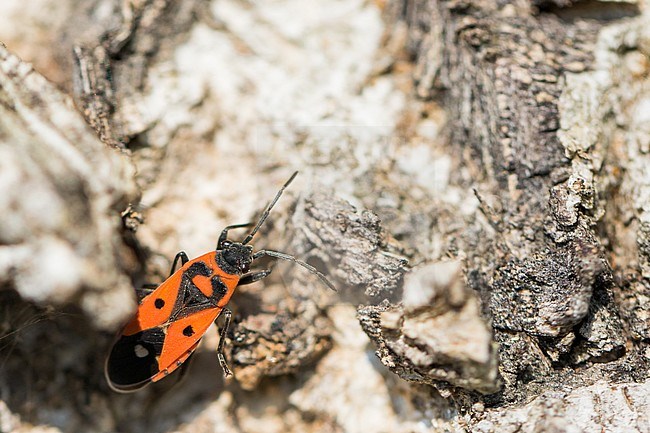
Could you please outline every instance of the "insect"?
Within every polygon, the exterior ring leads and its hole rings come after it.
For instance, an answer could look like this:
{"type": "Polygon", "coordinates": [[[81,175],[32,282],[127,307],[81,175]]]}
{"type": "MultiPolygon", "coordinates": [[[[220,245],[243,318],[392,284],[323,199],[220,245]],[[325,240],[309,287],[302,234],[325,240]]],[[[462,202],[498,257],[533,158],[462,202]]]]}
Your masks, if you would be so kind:
{"type": "Polygon", "coordinates": [[[232,314],[226,306],[237,287],[259,281],[271,273],[270,269],[251,271],[250,267],[255,260],[265,256],[290,261],[301,266],[317,276],[329,289],[336,290],[323,274],[310,265],[290,255],[278,251],[262,250],[255,252],[249,243],[265,221],[274,205],[299,172],[295,172],[280,189],[265,210],[250,233],[240,243],[228,239],[229,230],[250,227],[252,223],[232,225],[225,227],[219,237],[216,249],[191,260],[182,250],[174,258],[169,277],[142,299],[132,320],[128,322],[112,347],[105,364],[105,373],[108,383],[113,390],[120,392],[131,392],[164,378],[182,365],[193,353],[207,329],[223,312],[225,317],[217,350],[217,357],[226,377],[231,375],[223,354],[223,346],[232,314]],[[180,259],[182,266],[175,271],[180,259]]]}

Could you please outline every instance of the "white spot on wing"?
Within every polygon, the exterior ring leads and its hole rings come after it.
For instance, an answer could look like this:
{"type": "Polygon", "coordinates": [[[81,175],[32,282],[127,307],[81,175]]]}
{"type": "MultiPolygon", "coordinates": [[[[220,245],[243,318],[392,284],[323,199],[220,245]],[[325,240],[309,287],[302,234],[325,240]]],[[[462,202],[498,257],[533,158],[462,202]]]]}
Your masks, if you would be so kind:
{"type": "Polygon", "coordinates": [[[139,358],[143,358],[147,356],[149,353],[149,351],[143,346],[139,344],[137,344],[134,348],[135,355],[139,358]]]}

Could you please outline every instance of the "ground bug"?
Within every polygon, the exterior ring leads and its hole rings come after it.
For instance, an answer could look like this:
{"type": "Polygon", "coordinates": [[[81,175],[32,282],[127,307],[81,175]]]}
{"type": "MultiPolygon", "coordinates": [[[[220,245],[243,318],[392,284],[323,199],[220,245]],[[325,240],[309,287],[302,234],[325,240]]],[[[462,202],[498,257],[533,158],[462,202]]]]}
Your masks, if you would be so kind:
{"type": "Polygon", "coordinates": [[[295,172],[280,189],[261,216],[250,233],[239,243],[228,239],[228,230],[249,227],[252,223],[227,226],[221,233],[215,250],[190,260],[184,252],[179,252],[174,258],[169,277],[142,299],[132,320],[124,327],[106,359],[105,372],[108,383],[113,390],[120,392],[129,392],[137,390],[168,375],[181,366],[193,353],[207,329],[224,312],[225,322],[220,334],[217,356],[225,376],[231,375],[223,354],[223,346],[232,314],[226,306],[237,287],[259,281],[270,274],[270,269],[251,271],[250,267],[255,260],[264,256],[291,261],[303,267],[316,276],[332,290],[337,291],[323,274],[310,265],[285,253],[269,250],[254,251],[249,243],[265,221],[273,207],[299,172],[295,172]],[[179,261],[183,264],[179,269],[175,270],[179,261]]]}

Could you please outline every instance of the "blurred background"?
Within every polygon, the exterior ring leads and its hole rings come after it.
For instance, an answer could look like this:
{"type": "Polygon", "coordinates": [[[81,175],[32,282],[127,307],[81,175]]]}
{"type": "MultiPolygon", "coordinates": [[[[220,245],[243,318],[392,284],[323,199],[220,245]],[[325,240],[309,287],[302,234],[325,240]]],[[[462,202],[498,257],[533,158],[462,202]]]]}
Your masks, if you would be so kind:
{"type": "Polygon", "coordinates": [[[5,0],[0,3],[0,305],[0,432],[332,432],[649,431],[650,252],[648,20],[645,1],[519,0],[515,1],[225,0],[5,0]],[[178,250],[192,258],[214,249],[222,227],[255,220],[276,192],[295,170],[300,171],[252,245],[286,252],[317,267],[339,290],[333,294],[312,275],[288,263],[260,262],[274,269],[269,279],[237,290],[230,305],[235,314],[225,351],[235,378],[224,381],[214,351],[219,339],[215,328],[210,328],[183,379],[173,376],[131,395],[114,394],[103,379],[104,361],[116,334],[137,308],[134,286],[163,281],[178,250]]]}

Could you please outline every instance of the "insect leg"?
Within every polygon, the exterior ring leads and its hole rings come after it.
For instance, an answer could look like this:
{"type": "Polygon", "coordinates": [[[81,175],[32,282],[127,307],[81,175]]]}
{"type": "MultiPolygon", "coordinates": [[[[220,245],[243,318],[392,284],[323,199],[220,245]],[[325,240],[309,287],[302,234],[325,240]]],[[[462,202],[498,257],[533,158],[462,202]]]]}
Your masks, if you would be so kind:
{"type": "Polygon", "coordinates": [[[173,261],[173,263],[170,272],[170,276],[174,274],[179,258],[181,261],[182,265],[185,265],[189,260],[188,256],[187,255],[184,251],[179,251],[181,252],[177,253],[173,261]]]}
{"type": "Polygon", "coordinates": [[[248,223],[231,225],[224,228],[219,237],[216,249],[218,250],[222,249],[222,245],[225,240],[227,239],[228,231],[232,229],[248,227],[252,226],[254,224],[251,222],[248,223]]]}
{"type": "Polygon", "coordinates": [[[238,286],[250,284],[260,280],[264,278],[270,274],[272,270],[269,269],[260,271],[256,272],[253,272],[243,275],[239,281],[238,286]]]}
{"type": "Polygon", "coordinates": [[[217,355],[219,363],[224,373],[224,377],[228,377],[232,375],[232,373],[227,364],[223,352],[223,348],[227,332],[230,325],[232,314],[231,310],[226,307],[222,310],[225,316],[225,322],[223,327],[220,333],[220,340],[217,349],[217,355]]]}

